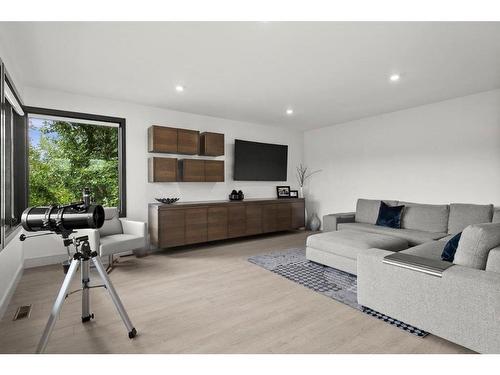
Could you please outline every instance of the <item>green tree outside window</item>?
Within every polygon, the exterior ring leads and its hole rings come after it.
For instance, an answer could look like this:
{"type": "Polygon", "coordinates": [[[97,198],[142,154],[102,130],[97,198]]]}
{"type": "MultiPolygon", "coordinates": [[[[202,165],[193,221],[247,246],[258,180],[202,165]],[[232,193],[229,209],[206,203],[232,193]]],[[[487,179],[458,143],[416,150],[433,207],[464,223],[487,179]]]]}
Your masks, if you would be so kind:
{"type": "Polygon", "coordinates": [[[82,189],[86,186],[90,188],[95,202],[104,206],[119,207],[118,128],[114,127],[30,118],[29,129],[30,142],[29,147],[29,206],[41,206],[53,204],[61,204],[80,201],[82,189]]]}

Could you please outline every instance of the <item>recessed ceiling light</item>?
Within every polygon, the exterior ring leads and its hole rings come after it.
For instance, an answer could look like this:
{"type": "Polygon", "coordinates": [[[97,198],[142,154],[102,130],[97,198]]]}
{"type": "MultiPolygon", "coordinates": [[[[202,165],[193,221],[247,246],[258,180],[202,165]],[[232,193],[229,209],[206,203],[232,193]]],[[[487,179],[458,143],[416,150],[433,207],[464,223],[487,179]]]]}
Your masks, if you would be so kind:
{"type": "Polygon", "coordinates": [[[400,75],[396,73],[397,74],[392,74],[389,78],[391,82],[395,82],[399,81],[401,77],[400,76],[400,75]]]}
{"type": "Polygon", "coordinates": [[[289,115],[293,115],[294,112],[293,109],[290,108],[286,110],[286,114],[289,115]]]}
{"type": "Polygon", "coordinates": [[[176,91],[178,92],[182,92],[184,91],[184,87],[181,85],[177,85],[175,88],[176,91]]]}

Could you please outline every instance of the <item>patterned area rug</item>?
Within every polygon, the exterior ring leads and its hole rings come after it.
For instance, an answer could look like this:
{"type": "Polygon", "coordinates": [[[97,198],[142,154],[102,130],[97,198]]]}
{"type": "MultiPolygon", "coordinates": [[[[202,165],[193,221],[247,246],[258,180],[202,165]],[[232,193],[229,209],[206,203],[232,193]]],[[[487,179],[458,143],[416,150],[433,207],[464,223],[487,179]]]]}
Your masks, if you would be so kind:
{"type": "Polygon", "coordinates": [[[253,256],[248,259],[248,261],[324,295],[386,322],[417,336],[424,337],[429,333],[409,325],[363,306],[357,303],[357,280],[356,276],[336,269],[315,263],[307,260],[305,256],[305,249],[299,248],[294,248],[283,251],[253,256]]]}

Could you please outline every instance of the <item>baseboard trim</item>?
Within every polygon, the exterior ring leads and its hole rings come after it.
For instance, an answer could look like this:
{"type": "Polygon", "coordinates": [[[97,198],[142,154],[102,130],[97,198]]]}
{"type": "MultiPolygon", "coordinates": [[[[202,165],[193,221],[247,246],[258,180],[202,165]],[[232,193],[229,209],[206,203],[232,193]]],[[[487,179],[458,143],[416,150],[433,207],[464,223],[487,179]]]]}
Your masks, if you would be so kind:
{"type": "Polygon", "coordinates": [[[34,258],[28,258],[24,260],[24,268],[26,269],[56,264],[59,264],[68,259],[68,255],[66,254],[58,254],[54,255],[46,256],[34,258]]]}
{"type": "Polygon", "coordinates": [[[23,264],[21,263],[16,271],[15,275],[7,289],[6,293],[5,294],[0,302],[0,319],[2,319],[7,309],[13,295],[21,278],[22,277],[24,268],[23,269],[23,264]]]}

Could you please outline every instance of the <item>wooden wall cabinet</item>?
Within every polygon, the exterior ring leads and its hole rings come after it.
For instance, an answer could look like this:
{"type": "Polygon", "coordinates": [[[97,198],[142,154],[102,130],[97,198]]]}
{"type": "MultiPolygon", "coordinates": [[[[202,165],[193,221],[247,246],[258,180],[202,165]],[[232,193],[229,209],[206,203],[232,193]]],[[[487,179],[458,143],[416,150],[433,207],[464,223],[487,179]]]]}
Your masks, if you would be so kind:
{"type": "Polygon", "coordinates": [[[305,227],[304,208],[305,203],[304,199],[257,199],[238,202],[221,201],[176,203],[171,205],[149,204],[149,227],[151,242],[155,247],[166,248],[184,245],[264,233],[297,229],[305,227]]]}
{"type": "Polygon", "coordinates": [[[195,155],[199,153],[199,131],[190,130],[184,129],[177,129],[177,145],[178,149],[177,153],[191,155],[195,155]]]}
{"type": "Polygon", "coordinates": [[[224,182],[225,178],[224,161],[220,160],[205,160],[205,182],[224,182]]]}
{"type": "Polygon", "coordinates": [[[158,153],[169,153],[180,154],[195,155],[199,153],[199,131],[152,125],[148,130],[148,151],[158,153]]]}
{"type": "Polygon", "coordinates": [[[180,161],[181,181],[188,182],[205,182],[205,161],[198,159],[184,159],[180,161]]]}
{"type": "Polygon", "coordinates": [[[205,132],[200,134],[200,155],[207,156],[220,156],[224,155],[225,143],[224,134],[221,133],[205,132]]]}
{"type": "Polygon", "coordinates": [[[177,140],[177,129],[175,128],[154,125],[148,128],[148,152],[167,153],[178,153],[177,140]]]}
{"type": "Polygon", "coordinates": [[[179,161],[179,169],[180,181],[187,182],[224,182],[225,178],[224,161],[214,160],[192,159],[184,159],[179,161]]]}
{"type": "Polygon", "coordinates": [[[171,158],[151,157],[148,161],[148,182],[173,182],[177,181],[178,177],[178,160],[175,158],[171,158]]]}

